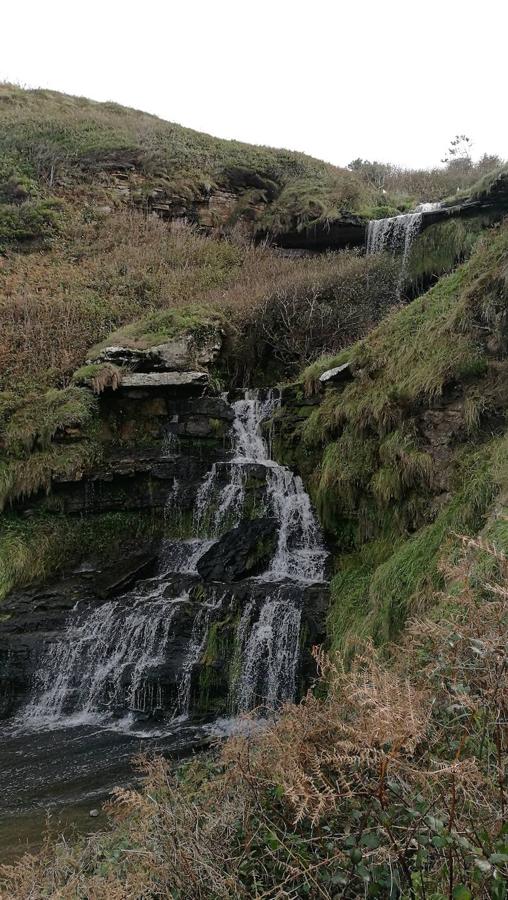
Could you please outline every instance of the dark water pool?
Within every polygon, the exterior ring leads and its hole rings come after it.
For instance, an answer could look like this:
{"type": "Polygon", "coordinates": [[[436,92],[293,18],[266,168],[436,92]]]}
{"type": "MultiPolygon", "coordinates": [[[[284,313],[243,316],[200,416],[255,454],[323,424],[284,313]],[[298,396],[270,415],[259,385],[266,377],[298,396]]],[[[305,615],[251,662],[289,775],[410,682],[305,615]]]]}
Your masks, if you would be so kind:
{"type": "Polygon", "coordinates": [[[48,827],[51,834],[92,831],[104,824],[105,818],[100,807],[114,786],[132,784],[137,777],[132,761],[139,752],[159,752],[178,759],[204,746],[208,739],[206,728],[180,723],[162,732],[135,733],[103,725],[77,725],[23,733],[7,727],[0,730],[0,862],[10,862],[24,851],[39,846],[48,827]],[[92,809],[100,810],[98,818],[89,816],[92,809]]]}

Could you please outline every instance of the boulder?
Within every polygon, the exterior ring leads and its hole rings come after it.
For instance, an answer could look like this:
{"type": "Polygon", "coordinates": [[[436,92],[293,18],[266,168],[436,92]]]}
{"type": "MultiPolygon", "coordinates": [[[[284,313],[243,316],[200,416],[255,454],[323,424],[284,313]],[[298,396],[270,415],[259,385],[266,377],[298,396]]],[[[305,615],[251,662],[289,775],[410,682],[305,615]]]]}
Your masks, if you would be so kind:
{"type": "Polygon", "coordinates": [[[218,325],[208,324],[199,333],[190,331],[181,334],[160,344],[146,348],[132,347],[118,344],[108,346],[99,351],[90,361],[94,363],[108,363],[127,368],[135,372],[186,372],[201,368],[205,368],[214,362],[220,353],[222,345],[222,331],[218,325]]]}
{"type": "Polygon", "coordinates": [[[200,558],[197,564],[198,573],[205,581],[216,581],[231,582],[255,575],[266,569],[276,547],[278,522],[275,518],[264,517],[245,522],[225,534],[200,558]]]}
{"type": "Polygon", "coordinates": [[[321,375],[319,379],[322,384],[338,383],[352,380],[353,376],[351,371],[351,367],[349,361],[343,364],[325,371],[321,375]]]}

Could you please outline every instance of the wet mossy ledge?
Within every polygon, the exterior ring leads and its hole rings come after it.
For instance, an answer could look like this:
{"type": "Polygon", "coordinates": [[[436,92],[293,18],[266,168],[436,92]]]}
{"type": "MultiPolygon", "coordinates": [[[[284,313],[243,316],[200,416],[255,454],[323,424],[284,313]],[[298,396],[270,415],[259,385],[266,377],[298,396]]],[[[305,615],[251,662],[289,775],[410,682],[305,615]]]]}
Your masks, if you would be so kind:
{"type": "Polygon", "coordinates": [[[300,469],[330,540],[335,546],[336,573],[332,581],[332,602],[329,620],[329,642],[341,650],[369,637],[384,645],[399,633],[408,617],[422,612],[445,584],[445,573],[464,534],[476,535],[486,528],[495,530],[505,551],[506,529],[500,528],[499,504],[508,487],[508,444],[506,413],[508,406],[508,227],[490,230],[476,245],[469,260],[421,297],[389,316],[363,340],[333,357],[324,358],[307,368],[299,381],[283,389],[283,405],[271,423],[274,456],[300,469]],[[344,380],[321,382],[320,377],[327,371],[342,367],[349,374],[344,380]]]}

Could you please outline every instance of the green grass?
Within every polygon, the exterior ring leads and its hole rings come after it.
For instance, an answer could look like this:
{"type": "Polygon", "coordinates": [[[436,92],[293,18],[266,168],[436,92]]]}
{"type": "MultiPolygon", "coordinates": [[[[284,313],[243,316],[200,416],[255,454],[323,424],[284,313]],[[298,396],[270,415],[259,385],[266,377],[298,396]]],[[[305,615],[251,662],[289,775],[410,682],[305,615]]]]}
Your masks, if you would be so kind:
{"type": "Polygon", "coordinates": [[[321,373],[330,367],[349,361],[356,374],[355,379],[336,395],[336,403],[328,400],[307,423],[306,430],[309,442],[318,434],[320,438],[328,431],[332,432],[345,421],[361,429],[373,428],[382,435],[397,426],[411,408],[423,403],[432,403],[451,382],[480,377],[486,371],[487,353],[482,339],[486,329],[493,328],[505,301],[505,262],[508,251],[508,229],[504,228],[493,238],[482,242],[469,261],[411,304],[389,316],[364,340],[334,357],[327,357],[316,362],[303,373],[303,380],[308,392],[312,392],[321,373]]]}
{"type": "Polygon", "coordinates": [[[259,224],[274,233],[295,229],[300,230],[320,224],[325,225],[340,217],[343,213],[358,212],[365,199],[365,192],[353,174],[346,171],[338,171],[323,178],[312,177],[304,179],[298,179],[285,186],[276,200],[272,203],[259,224]]]}
{"type": "Polygon", "coordinates": [[[105,346],[121,346],[142,349],[147,349],[161,344],[174,338],[190,332],[198,343],[200,338],[216,331],[223,324],[223,315],[208,308],[192,305],[154,312],[142,318],[115,331],[99,344],[90,350],[90,356],[92,360],[105,346]]]}
{"type": "Polygon", "coordinates": [[[29,497],[41,490],[49,490],[54,475],[69,476],[89,465],[96,459],[100,451],[93,437],[93,430],[95,425],[96,401],[89,390],[72,386],[62,390],[51,389],[44,393],[30,393],[22,397],[17,397],[11,393],[0,393],[0,510],[17,499],[29,497]],[[64,434],[72,440],[63,442],[64,434]]]}
{"type": "MultiPolygon", "coordinates": [[[[379,644],[386,644],[398,635],[410,615],[422,614],[446,587],[445,561],[450,560],[460,544],[460,535],[475,535],[488,523],[483,535],[498,546],[508,546],[508,532],[505,522],[492,505],[499,493],[507,490],[508,440],[507,436],[492,441],[479,451],[469,453],[456,476],[457,490],[451,501],[444,507],[433,522],[404,537],[388,530],[380,537],[361,546],[358,551],[341,559],[341,571],[333,578],[331,587],[332,601],[329,616],[329,639],[334,648],[344,650],[351,649],[355,642],[370,638],[379,644]]],[[[485,558],[492,567],[492,557],[485,553],[485,558]]],[[[481,578],[485,578],[487,571],[482,571],[481,578]]]]}
{"type": "Polygon", "coordinates": [[[85,559],[95,558],[106,561],[120,555],[127,542],[133,542],[159,534],[162,526],[150,514],[118,512],[89,516],[68,517],[49,514],[39,510],[28,518],[12,513],[3,513],[0,524],[0,602],[12,590],[55,575],[85,559]]]}

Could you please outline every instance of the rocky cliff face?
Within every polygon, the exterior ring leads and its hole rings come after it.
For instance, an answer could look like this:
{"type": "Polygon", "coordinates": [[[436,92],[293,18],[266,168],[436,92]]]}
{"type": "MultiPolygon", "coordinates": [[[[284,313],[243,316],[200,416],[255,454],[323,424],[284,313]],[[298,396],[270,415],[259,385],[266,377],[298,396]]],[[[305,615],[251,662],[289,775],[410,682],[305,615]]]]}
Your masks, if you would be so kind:
{"type": "Polygon", "coordinates": [[[3,603],[0,624],[0,715],[12,715],[24,707],[25,726],[76,713],[81,715],[134,716],[135,720],[194,715],[207,717],[247,709],[259,702],[272,706],[302,690],[315,671],[309,647],[323,639],[326,587],[322,582],[319,545],[310,575],[302,584],[287,565],[292,553],[308,553],[308,528],[313,526],[304,496],[293,483],[289,474],[268,461],[257,423],[257,397],[232,404],[200,383],[160,383],[161,373],[153,373],[154,381],[137,384],[128,375],[116,389],[108,388],[101,394],[97,427],[104,453],[101,463],[71,477],[55,476],[49,496],[35,495],[18,506],[26,517],[36,516],[42,504],[46,515],[89,524],[105,514],[137,512],[158,521],[157,537],[134,542],[127,539],[119,551],[106,557],[82,554],[78,565],[69,562],[61,577],[9,595],[3,603]]]}

